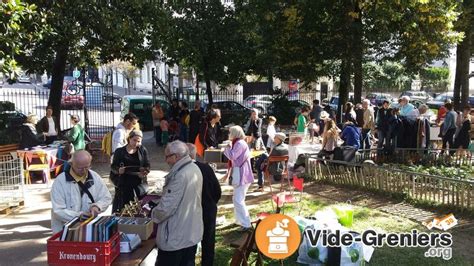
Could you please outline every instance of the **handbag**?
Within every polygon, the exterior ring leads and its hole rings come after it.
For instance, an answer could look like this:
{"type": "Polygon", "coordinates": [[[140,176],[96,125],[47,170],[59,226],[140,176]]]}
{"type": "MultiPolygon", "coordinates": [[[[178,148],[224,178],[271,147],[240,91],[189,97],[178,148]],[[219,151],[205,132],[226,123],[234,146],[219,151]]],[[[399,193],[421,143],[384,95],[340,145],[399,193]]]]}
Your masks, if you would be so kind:
{"type": "MultiPolygon", "coordinates": [[[[204,153],[205,147],[203,143],[201,143],[200,138],[200,133],[198,133],[194,142],[194,143],[196,147],[196,152],[200,157],[204,157],[204,153]]],[[[204,134],[205,134],[203,139],[205,140],[208,127],[207,121],[206,123],[206,129],[204,134]]]]}
{"type": "Polygon", "coordinates": [[[240,184],[240,167],[232,167],[231,180],[231,185],[234,186],[239,186],[240,184]]]}

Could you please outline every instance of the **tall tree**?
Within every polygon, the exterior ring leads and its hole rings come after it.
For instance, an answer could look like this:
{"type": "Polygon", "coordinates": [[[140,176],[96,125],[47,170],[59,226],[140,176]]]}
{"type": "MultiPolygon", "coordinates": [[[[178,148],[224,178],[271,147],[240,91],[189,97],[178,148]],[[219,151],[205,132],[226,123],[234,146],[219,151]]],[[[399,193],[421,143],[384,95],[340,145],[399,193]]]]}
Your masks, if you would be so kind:
{"type": "Polygon", "coordinates": [[[463,33],[462,41],[457,44],[456,51],[456,69],[453,96],[453,101],[455,109],[459,110],[464,106],[468,104],[469,90],[469,72],[470,58],[474,51],[473,47],[474,21],[474,1],[470,0],[465,0],[459,8],[461,13],[459,19],[456,23],[457,30],[463,33]]]}
{"type": "Polygon", "coordinates": [[[53,106],[53,112],[55,116],[60,117],[60,104],[65,70],[67,65],[74,67],[94,66],[101,62],[105,63],[116,59],[120,59],[131,62],[136,65],[141,65],[145,60],[154,58],[157,51],[153,50],[145,41],[146,37],[150,34],[151,22],[155,20],[160,20],[161,8],[150,1],[129,0],[125,1],[88,1],[74,0],[58,1],[40,0],[35,2],[38,8],[38,12],[45,17],[43,23],[51,28],[51,33],[46,35],[41,40],[33,40],[29,51],[18,60],[24,68],[37,71],[50,70],[52,75],[51,90],[48,105],[53,106]]]}
{"type": "Polygon", "coordinates": [[[210,1],[192,1],[178,2],[172,1],[167,5],[168,15],[167,13],[166,33],[163,35],[158,34],[152,37],[151,42],[158,47],[160,44],[163,51],[163,58],[169,65],[178,64],[186,68],[194,69],[199,79],[206,81],[206,90],[208,97],[209,103],[212,103],[212,98],[211,81],[218,83],[237,83],[242,80],[242,73],[240,72],[239,55],[239,46],[241,46],[237,24],[234,15],[234,9],[224,5],[219,0],[212,0],[210,1]]]}

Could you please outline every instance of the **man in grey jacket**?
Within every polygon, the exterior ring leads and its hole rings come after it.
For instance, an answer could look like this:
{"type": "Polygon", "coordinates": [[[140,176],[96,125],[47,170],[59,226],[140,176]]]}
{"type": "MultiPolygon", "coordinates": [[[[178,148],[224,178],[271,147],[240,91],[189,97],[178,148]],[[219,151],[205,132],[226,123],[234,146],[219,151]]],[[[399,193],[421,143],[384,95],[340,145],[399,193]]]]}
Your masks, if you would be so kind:
{"type": "Polygon", "coordinates": [[[202,240],[203,232],[203,223],[201,199],[203,178],[200,169],[192,160],[189,155],[189,151],[186,144],[180,141],[175,141],[168,144],[165,150],[165,159],[167,163],[171,168],[170,172],[165,177],[165,184],[163,188],[163,194],[157,206],[153,209],[152,214],[153,221],[158,224],[156,241],[158,249],[158,255],[155,265],[194,265],[195,255],[198,243],[202,240]]]}
{"type": "Polygon", "coordinates": [[[100,175],[90,169],[92,157],[86,150],[81,150],[76,152],[72,155],[71,162],[71,166],[62,173],[58,175],[53,184],[51,191],[52,212],[51,217],[51,226],[53,234],[62,230],[64,223],[82,214],[91,215],[96,215],[106,210],[112,201],[111,195],[103,180],[100,175]]]}

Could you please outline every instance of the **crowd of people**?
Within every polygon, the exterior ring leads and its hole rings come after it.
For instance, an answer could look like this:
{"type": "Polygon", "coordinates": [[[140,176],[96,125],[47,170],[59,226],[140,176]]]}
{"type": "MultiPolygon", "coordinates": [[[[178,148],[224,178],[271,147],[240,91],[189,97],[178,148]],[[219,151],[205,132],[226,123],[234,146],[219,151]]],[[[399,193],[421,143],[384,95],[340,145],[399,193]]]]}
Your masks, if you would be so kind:
{"type": "MultiPolygon", "coordinates": [[[[434,136],[430,136],[432,123],[428,107],[424,104],[419,105],[417,109],[411,102],[409,96],[403,96],[394,104],[386,100],[379,106],[372,106],[368,99],[363,100],[361,104],[354,105],[350,102],[345,104],[342,116],[342,124],[335,123],[335,117],[320,106],[318,100],[314,100],[312,109],[308,112],[308,108],[303,108],[295,120],[298,132],[307,132],[311,135],[322,136],[322,145],[321,156],[332,155],[342,141],[342,146],[349,146],[361,152],[377,147],[377,154],[392,154],[396,148],[404,148],[419,149],[436,148],[431,141],[434,136]],[[377,146],[373,145],[375,140],[377,146]]],[[[440,129],[440,136],[442,140],[442,150],[451,155],[455,154],[464,155],[470,143],[471,119],[471,106],[464,107],[462,112],[454,112],[452,103],[448,100],[439,110],[436,122],[440,129]]]]}
{"type": "Polygon", "coordinates": [[[20,138],[20,144],[19,142],[20,149],[28,149],[40,145],[48,145],[53,143],[54,141],[61,140],[68,142],[68,154],[72,154],[75,149],[76,151],[85,149],[85,144],[86,134],[84,129],[80,123],[80,117],[77,115],[70,115],[70,120],[71,128],[60,132],[58,119],[53,114],[53,110],[52,106],[47,106],[46,111],[46,115],[38,121],[35,114],[29,114],[26,119],[25,123],[21,125],[19,130],[20,138]]]}
{"type": "MultiPolygon", "coordinates": [[[[212,107],[205,113],[198,101],[190,113],[186,105],[175,100],[166,114],[158,103],[153,109],[156,143],[165,147],[163,160],[170,166],[163,189],[163,195],[151,212],[151,217],[157,225],[157,244],[158,250],[157,265],[193,265],[198,242],[202,247],[202,265],[213,265],[217,206],[221,193],[221,187],[213,169],[203,161],[202,149],[217,148],[222,143],[221,114],[219,109],[212,107]]],[[[143,133],[137,128],[138,118],[132,113],[128,113],[112,133],[112,154],[110,178],[115,188],[114,198],[98,174],[90,169],[92,157],[83,148],[83,144],[78,142],[76,151],[72,155],[70,166],[56,178],[51,191],[53,232],[61,231],[63,224],[75,216],[83,214],[92,215],[105,211],[110,204],[114,213],[121,213],[125,205],[137,198],[141,199],[148,190],[147,176],[152,168],[148,150],[142,145],[143,133]]],[[[410,147],[427,148],[430,144],[430,120],[425,114],[428,109],[424,104],[416,108],[409,103],[409,98],[403,97],[395,106],[386,101],[379,107],[373,107],[367,99],[356,105],[346,103],[342,123],[338,125],[334,113],[319,104],[319,100],[314,100],[312,108],[303,108],[295,118],[296,132],[308,133],[313,137],[321,138],[320,156],[327,158],[336,157],[338,147],[348,148],[354,151],[370,149],[375,139],[380,152],[391,152],[396,147],[410,147]]],[[[252,109],[248,121],[242,126],[236,125],[229,128],[228,141],[224,142],[223,155],[229,159],[227,181],[233,188],[232,198],[235,222],[239,227],[238,231],[248,231],[251,227],[251,218],[246,203],[246,195],[256,176],[258,187],[255,192],[264,192],[264,173],[269,172],[273,181],[281,180],[285,165],[281,162],[268,163],[269,156],[288,156],[287,135],[276,128],[277,118],[270,115],[266,129],[267,142],[263,141],[263,120],[256,109],[252,109]],[[262,154],[252,159],[252,150],[261,150],[262,154]]],[[[445,111],[439,113],[444,147],[466,149],[470,142],[471,117],[469,107],[464,108],[462,114],[454,113],[451,103],[447,102],[443,107],[445,111]]],[[[39,127],[44,137],[52,140],[57,129],[49,112],[39,127]]],[[[80,136],[77,117],[70,117],[74,126],[69,137],[80,136]]],[[[33,126],[25,125],[32,131],[37,129],[33,126]]]]}

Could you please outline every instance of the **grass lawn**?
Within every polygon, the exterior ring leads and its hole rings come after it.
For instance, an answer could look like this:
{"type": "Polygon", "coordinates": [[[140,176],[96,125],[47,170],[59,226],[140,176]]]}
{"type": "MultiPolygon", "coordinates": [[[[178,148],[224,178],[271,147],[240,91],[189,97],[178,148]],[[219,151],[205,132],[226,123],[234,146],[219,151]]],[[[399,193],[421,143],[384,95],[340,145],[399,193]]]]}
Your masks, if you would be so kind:
{"type": "MultiPolygon", "coordinates": [[[[380,248],[376,248],[369,264],[376,265],[472,265],[472,261],[470,262],[462,257],[453,250],[453,256],[451,260],[447,261],[440,258],[425,258],[424,254],[429,248],[393,248],[385,246],[380,248]]],[[[367,229],[374,229],[379,232],[409,232],[414,229],[421,231],[428,231],[425,227],[408,219],[395,216],[376,210],[363,207],[354,206],[354,222],[351,229],[360,233],[367,229]]],[[[237,227],[231,224],[233,221],[233,208],[228,208],[219,210],[218,216],[226,216],[228,224],[217,228],[216,235],[216,246],[215,265],[229,265],[233,254],[234,250],[229,244],[239,238],[242,233],[236,231],[237,227]]],[[[316,211],[333,205],[317,200],[311,200],[312,195],[307,194],[301,203],[302,207],[301,216],[311,216],[316,211]]],[[[259,212],[271,212],[272,208],[270,200],[267,197],[257,204],[249,206],[251,215],[254,219],[259,212]]],[[[278,261],[265,258],[264,265],[301,265],[296,262],[297,256],[297,252],[292,256],[284,260],[282,264],[278,261]]],[[[284,214],[291,216],[298,216],[299,207],[296,203],[284,207],[284,214]]],[[[254,261],[253,257],[248,261],[254,261]]]]}

